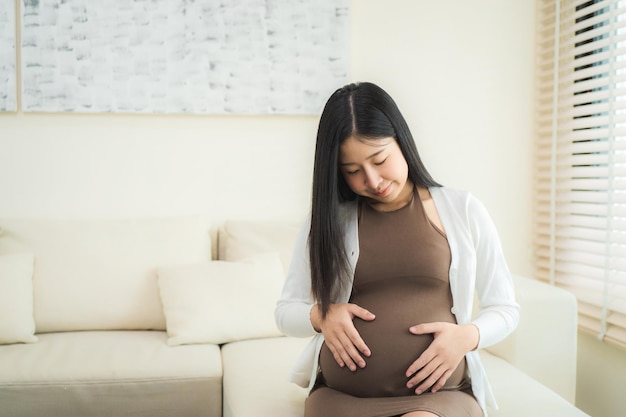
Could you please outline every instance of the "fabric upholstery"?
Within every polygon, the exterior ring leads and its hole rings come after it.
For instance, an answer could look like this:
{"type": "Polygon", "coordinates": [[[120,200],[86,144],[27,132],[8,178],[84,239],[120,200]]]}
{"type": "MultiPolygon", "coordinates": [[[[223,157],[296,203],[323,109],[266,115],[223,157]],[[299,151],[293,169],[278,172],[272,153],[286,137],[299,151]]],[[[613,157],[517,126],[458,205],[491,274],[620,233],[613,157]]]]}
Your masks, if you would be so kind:
{"type": "Polygon", "coordinates": [[[37,332],[85,330],[146,329],[166,329],[156,281],[156,266],[167,264],[201,262],[211,259],[211,238],[207,220],[200,216],[179,217],[132,220],[105,219],[95,220],[33,219],[0,219],[0,255],[25,251],[34,253],[37,261],[34,269],[33,280],[34,315],[37,332]]]}
{"type": "Polygon", "coordinates": [[[248,417],[255,416],[278,417],[294,417],[303,415],[304,403],[308,390],[287,381],[289,372],[295,361],[310,339],[306,338],[279,337],[264,339],[243,341],[226,344],[222,349],[224,368],[223,391],[223,417],[248,417]],[[249,377],[256,374],[254,378],[249,377]]]}
{"type": "Polygon", "coordinates": [[[193,343],[213,343],[218,344],[245,339],[276,336],[280,335],[274,320],[274,309],[284,281],[284,274],[278,254],[274,251],[237,262],[219,261],[206,262],[201,264],[164,267],[158,269],[157,274],[169,337],[168,344],[172,346],[193,343]]]}
{"type": "Polygon", "coordinates": [[[575,403],[577,364],[576,350],[577,340],[577,302],[575,297],[568,291],[522,276],[514,276],[516,297],[523,309],[517,329],[504,341],[486,349],[490,352],[508,361],[550,388],[570,402],[575,403]]]}
{"type": "Polygon", "coordinates": [[[34,258],[33,253],[20,253],[11,255],[0,256],[0,344],[23,343],[31,343],[36,342],[33,308],[33,289],[32,282],[34,258]]]}
{"type": "Polygon", "coordinates": [[[575,407],[565,399],[507,361],[492,354],[487,351],[481,351],[480,355],[489,375],[499,407],[499,410],[489,410],[489,417],[586,417],[590,416],[575,407]]]}
{"type": "Polygon", "coordinates": [[[0,358],[0,417],[51,416],[75,417],[96,416],[125,417],[131,415],[152,416],[221,417],[222,364],[219,346],[207,344],[172,347],[166,345],[167,333],[160,331],[97,331],[93,332],[73,332],[42,334],[37,344],[1,346],[0,358]]]}
{"type": "Polygon", "coordinates": [[[261,253],[272,252],[279,252],[285,273],[288,269],[295,241],[301,226],[299,222],[278,221],[274,222],[250,221],[241,221],[231,220],[223,223],[218,232],[218,259],[229,261],[238,261],[261,253]]]}

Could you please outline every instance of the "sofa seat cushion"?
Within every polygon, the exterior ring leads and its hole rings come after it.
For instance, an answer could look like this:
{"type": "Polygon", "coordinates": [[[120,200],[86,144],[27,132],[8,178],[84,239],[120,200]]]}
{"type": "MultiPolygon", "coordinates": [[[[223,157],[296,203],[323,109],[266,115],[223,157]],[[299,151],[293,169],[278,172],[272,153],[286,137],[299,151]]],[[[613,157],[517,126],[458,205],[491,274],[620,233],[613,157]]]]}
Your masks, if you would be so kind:
{"type": "MultiPolygon", "coordinates": [[[[288,382],[288,373],[309,340],[287,337],[245,341],[226,344],[222,349],[224,368],[223,392],[224,398],[224,417],[247,417],[255,415],[278,417],[302,416],[307,390],[288,382]]],[[[489,410],[489,417],[589,417],[553,391],[533,379],[506,361],[482,350],[480,354],[485,365],[499,405],[499,410],[489,410]]]]}
{"type": "Polygon", "coordinates": [[[304,349],[310,338],[277,337],[273,338],[241,341],[226,344],[222,348],[222,354],[224,367],[223,396],[224,417],[246,417],[257,416],[288,417],[303,416],[304,402],[308,391],[288,381],[288,375],[297,358],[304,349]]]}
{"type": "Polygon", "coordinates": [[[195,345],[172,347],[166,345],[167,335],[164,331],[101,331],[97,332],[75,332],[40,334],[37,344],[0,346],[0,401],[3,405],[0,416],[22,416],[43,415],[76,416],[95,415],[118,416],[136,415],[157,416],[221,416],[221,392],[222,366],[220,348],[216,345],[195,345]]]}

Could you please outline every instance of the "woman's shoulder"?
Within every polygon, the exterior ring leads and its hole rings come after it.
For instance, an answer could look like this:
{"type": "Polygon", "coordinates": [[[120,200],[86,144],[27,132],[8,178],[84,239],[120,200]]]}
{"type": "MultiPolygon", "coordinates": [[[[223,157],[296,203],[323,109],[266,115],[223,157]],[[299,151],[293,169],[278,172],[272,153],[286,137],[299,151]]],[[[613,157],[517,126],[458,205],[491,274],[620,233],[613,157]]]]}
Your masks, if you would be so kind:
{"type": "Polygon", "coordinates": [[[476,198],[470,192],[466,190],[442,186],[438,186],[434,187],[430,187],[429,190],[434,199],[443,200],[455,205],[462,203],[466,203],[471,200],[473,200],[476,198]]]}
{"type": "Polygon", "coordinates": [[[431,187],[429,190],[435,202],[436,206],[440,209],[445,209],[452,213],[456,213],[456,215],[466,219],[476,218],[476,216],[483,217],[486,213],[486,209],[483,203],[469,191],[465,190],[447,187],[431,187]]]}

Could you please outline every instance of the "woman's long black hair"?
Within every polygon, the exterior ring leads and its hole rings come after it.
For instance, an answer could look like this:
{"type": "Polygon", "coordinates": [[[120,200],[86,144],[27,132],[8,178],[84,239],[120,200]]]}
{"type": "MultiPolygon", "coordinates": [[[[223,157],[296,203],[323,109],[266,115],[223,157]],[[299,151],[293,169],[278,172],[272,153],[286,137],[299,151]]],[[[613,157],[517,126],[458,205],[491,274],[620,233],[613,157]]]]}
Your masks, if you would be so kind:
{"type": "Polygon", "coordinates": [[[347,283],[351,272],[344,244],[344,225],[340,217],[340,204],[357,198],[356,194],[349,188],[340,171],[338,158],[340,145],[351,136],[362,137],[372,139],[394,137],[398,144],[408,165],[408,177],[415,185],[425,187],[440,186],[430,175],[420,159],[413,137],[405,120],[394,101],[383,89],[372,83],[363,82],[346,85],[333,93],[326,103],[319,123],[315,153],[313,177],[311,225],[309,236],[309,254],[311,270],[312,290],[314,298],[321,306],[322,318],[326,317],[334,292],[347,283]]]}

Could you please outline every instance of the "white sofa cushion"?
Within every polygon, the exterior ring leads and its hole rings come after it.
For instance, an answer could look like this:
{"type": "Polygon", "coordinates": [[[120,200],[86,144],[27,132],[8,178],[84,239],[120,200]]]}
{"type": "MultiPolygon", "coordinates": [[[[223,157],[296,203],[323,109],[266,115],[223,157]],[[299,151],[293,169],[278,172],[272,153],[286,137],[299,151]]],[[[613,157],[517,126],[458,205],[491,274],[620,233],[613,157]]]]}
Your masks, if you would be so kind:
{"type": "Polygon", "coordinates": [[[118,417],[137,416],[164,417],[222,417],[222,365],[220,348],[216,345],[191,345],[172,348],[166,345],[167,334],[163,331],[84,331],[40,334],[37,344],[0,346],[0,416],[54,416],[73,417],[96,416],[118,417]]]}
{"type": "Polygon", "coordinates": [[[278,337],[265,339],[242,341],[227,344],[221,348],[224,367],[223,386],[223,417],[247,417],[256,416],[287,417],[304,416],[304,402],[309,391],[289,381],[289,374],[294,364],[311,339],[309,338],[278,337]]]}
{"type": "Polygon", "coordinates": [[[21,253],[10,255],[0,256],[0,344],[25,343],[32,343],[37,341],[33,312],[33,290],[32,281],[34,257],[32,253],[21,253]]]}
{"type": "Polygon", "coordinates": [[[163,267],[157,270],[159,287],[169,336],[168,344],[172,346],[193,343],[212,343],[219,344],[237,340],[275,336],[280,335],[274,320],[274,309],[284,281],[284,274],[279,256],[276,252],[269,252],[237,262],[215,261],[200,264],[163,267]]]}
{"type": "Polygon", "coordinates": [[[261,253],[272,252],[279,252],[284,271],[288,270],[296,237],[301,227],[301,223],[282,221],[258,221],[230,220],[223,223],[218,232],[218,259],[229,261],[238,261],[261,253]]]}
{"type": "Polygon", "coordinates": [[[211,259],[211,239],[209,226],[205,218],[198,216],[186,216],[135,220],[101,219],[94,220],[32,219],[0,219],[0,254],[29,251],[35,254],[36,262],[33,275],[34,315],[37,332],[84,330],[134,329],[165,329],[165,323],[156,280],[156,267],[165,264],[187,263],[207,261],[211,259]]]}

